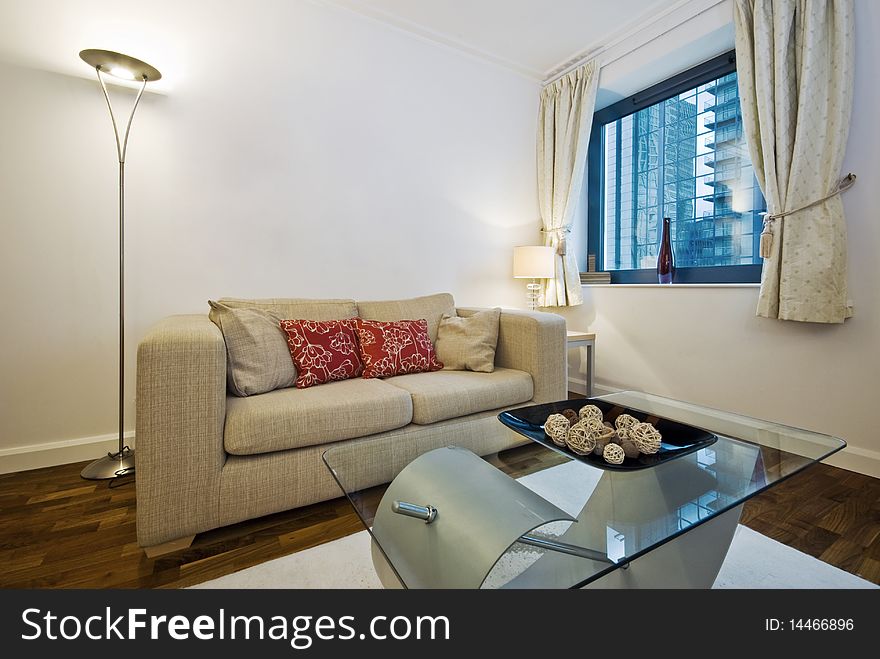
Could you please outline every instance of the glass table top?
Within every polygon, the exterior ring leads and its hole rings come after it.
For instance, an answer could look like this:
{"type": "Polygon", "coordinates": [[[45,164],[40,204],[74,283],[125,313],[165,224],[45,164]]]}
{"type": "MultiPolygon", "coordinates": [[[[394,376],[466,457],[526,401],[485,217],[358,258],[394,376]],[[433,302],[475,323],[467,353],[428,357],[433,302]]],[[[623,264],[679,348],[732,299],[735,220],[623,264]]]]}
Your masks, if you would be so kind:
{"type": "MultiPolygon", "coordinates": [[[[615,406],[699,428],[718,437],[715,442],[651,467],[628,470],[602,469],[548,443],[534,442],[482,457],[483,461],[529,491],[525,494],[562,513],[511,543],[490,570],[481,587],[579,587],[626,565],[636,558],[739,505],[764,490],[845,447],[843,439],[638,392],[620,392],[597,397],[604,407],[615,406]]],[[[381,505],[392,506],[381,498],[393,479],[412,462],[437,446],[420,447],[405,443],[374,453],[367,442],[357,441],[332,445],[323,455],[324,461],[402,583],[409,588],[420,585],[400,563],[395,545],[401,543],[386,526],[373,524],[381,505]]],[[[446,504],[440,514],[448,519],[466,506],[490,516],[509,507],[510,489],[493,485],[465,504],[446,504]]],[[[566,409],[577,409],[588,402],[585,398],[514,409],[501,415],[523,418],[566,409]]],[[[436,479],[455,502],[456,489],[468,489],[455,475],[436,473],[436,479]]],[[[479,539],[479,525],[462,542],[479,539]]],[[[413,501],[420,506],[431,502],[413,501]]]]}

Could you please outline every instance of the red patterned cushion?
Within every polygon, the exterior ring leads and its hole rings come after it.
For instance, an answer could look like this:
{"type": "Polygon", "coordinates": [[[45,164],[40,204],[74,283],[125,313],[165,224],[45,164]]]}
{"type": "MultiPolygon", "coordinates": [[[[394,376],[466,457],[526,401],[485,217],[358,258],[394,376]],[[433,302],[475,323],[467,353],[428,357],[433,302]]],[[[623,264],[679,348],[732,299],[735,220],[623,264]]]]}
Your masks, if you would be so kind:
{"type": "Polygon", "coordinates": [[[440,370],[444,365],[437,360],[433,345],[428,334],[426,320],[404,320],[389,322],[366,320],[357,318],[357,327],[361,357],[364,364],[363,378],[377,378],[405,374],[440,370]]]}
{"type": "Polygon", "coordinates": [[[287,335],[288,346],[297,370],[297,376],[294,383],[297,388],[304,388],[332,381],[348,379],[360,375],[363,370],[358,348],[356,319],[352,319],[324,321],[298,320],[282,320],[279,325],[287,335]]]}

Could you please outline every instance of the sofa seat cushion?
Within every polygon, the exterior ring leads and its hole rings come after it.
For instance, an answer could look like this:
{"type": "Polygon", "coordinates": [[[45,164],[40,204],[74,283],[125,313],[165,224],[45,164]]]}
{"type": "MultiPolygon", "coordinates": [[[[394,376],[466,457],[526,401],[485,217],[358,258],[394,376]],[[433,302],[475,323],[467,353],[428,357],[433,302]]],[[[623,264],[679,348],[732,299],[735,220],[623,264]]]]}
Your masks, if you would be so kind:
{"type": "Polygon", "coordinates": [[[379,380],[367,380],[359,378],[325,384],[305,389],[283,389],[245,398],[227,396],[227,410],[223,444],[228,453],[239,455],[250,455],[327,443],[364,436],[405,426],[412,421],[412,399],[408,392],[379,380]]]}
{"type": "Polygon", "coordinates": [[[413,406],[412,423],[425,425],[444,420],[530,401],[533,395],[533,384],[531,376],[526,372],[505,368],[496,368],[492,373],[461,371],[440,371],[397,376],[383,381],[411,393],[413,406]]]}

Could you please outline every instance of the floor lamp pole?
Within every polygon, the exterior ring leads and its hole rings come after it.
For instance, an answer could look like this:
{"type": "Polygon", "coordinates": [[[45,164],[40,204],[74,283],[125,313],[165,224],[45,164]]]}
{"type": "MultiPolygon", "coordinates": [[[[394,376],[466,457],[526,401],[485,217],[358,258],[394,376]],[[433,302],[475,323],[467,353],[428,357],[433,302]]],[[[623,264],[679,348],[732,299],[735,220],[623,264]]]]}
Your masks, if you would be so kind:
{"type": "MultiPolygon", "coordinates": [[[[118,208],[119,226],[119,331],[118,343],[119,347],[118,360],[118,450],[89,464],[81,473],[82,478],[97,480],[110,479],[134,474],[135,468],[134,451],[125,444],[124,429],[125,395],[125,344],[124,340],[125,322],[125,283],[124,250],[125,246],[124,223],[124,191],[125,159],[129,134],[134,115],[149,78],[147,72],[141,75],[142,82],[129,117],[123,138],[120,137],[114,112],[102,73],[103,64],[96,64],[95,68],[109,111],[116,140],[119,170],[118,208]]],[[[110,51],[83,51],[80,56],[89,63],[93,63],[83,53],[105,53],[110,51]]]]}
{"type": "MultiPolygon", "coordinates": [[[[119,161],[119,168],[119,292],[119,326],[118,381],[118,450],[121,455],[125,450],[124,435],[124,379],[125,369],[124,334],[125,322],[124,247],[125,243],[124,232],[124,161],[119,161]]],[[[129,469],[134,472],[134,463],[132,455],[132,462],[129,469]]]]}

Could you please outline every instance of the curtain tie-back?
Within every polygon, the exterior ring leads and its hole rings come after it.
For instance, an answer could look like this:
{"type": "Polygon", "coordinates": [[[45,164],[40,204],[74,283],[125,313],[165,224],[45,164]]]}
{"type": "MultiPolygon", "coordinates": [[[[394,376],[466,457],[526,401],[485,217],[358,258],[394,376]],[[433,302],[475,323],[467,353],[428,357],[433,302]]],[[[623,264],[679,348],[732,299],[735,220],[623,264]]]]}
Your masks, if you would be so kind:
{"type": "Polygon", "coordinates": [[[566,244],[567,240],[566,235],[571,233],[571,228],[555,228],[553,229],[541,229],[541,232],[545,234],[552,234],[556,236],[558,240],[557,249],[557,254],[561,256],[566,254],[567,245],[566,244]]]}
{"type": "Polygon", "coordinates": [[[777,213],[760,213],[764,216],[762,232],[760,236],[760,258],[767,259],[771,257],[771,250],[773,239],[773,222],[777,219],[805,210],[825,202],[847,190],[852,187],[856,180],[856,174],[849,173],[840,180],[833,191],[821,198],[797,208],[777,213]]]}

